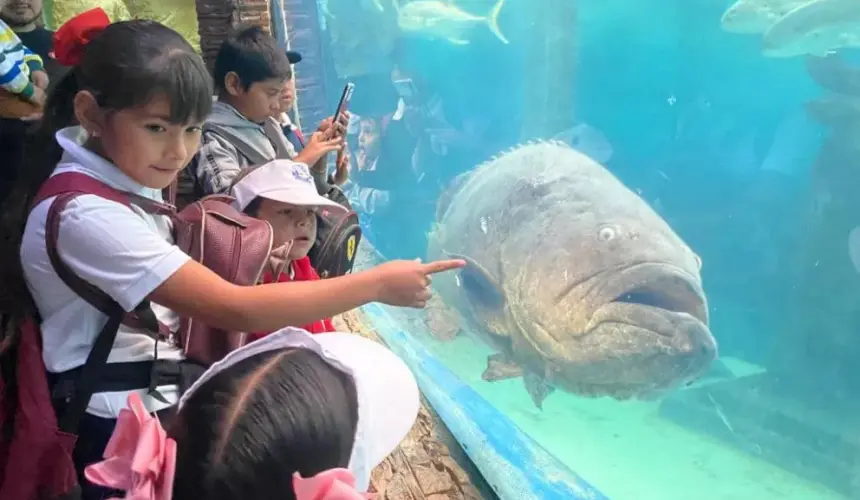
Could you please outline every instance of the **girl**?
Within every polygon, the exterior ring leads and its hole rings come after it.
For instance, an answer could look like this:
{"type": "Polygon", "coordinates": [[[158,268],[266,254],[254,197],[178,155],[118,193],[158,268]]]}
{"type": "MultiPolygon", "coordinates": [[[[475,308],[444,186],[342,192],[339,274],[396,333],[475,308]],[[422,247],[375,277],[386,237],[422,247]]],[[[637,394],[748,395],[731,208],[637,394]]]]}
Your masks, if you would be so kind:
{"type": "Polygon", "coordinates": [[[419,406],[419,393],[412,374],[399,358],[377,343],[353,334],[331,333],[312,335],[302,330],[287,328],[235,351],[207,371],[180,400],[178,412],[167,431],[145,411],[136,395],[131,397],[105,454],[106,461],[87,467],[86,477],[104,486],[128,491],[127,498],[142,500],[264,500],[345,500],[366,498],[356,492],[368,489],[370,473],[404,438],[415,421],[419,406]]]}
{"type": "MultiPolygon", "coordinates": [[[[33,315],[41,319],[44,362],[55,387],[73,384],[107,318],[68,288],[54,270],[45,243],[46,218],[53,199],[44,200],[28,213],[29,203],[42,182],[50,176],[70,171],[83,173],[117,189],[160,200],[162,188],[169,186],[199,148],[201,126],[212,106],[213,85],[202,60],[178,33],[158,23],[140,20],[111,24],[101,9],[86,12],[58,31],[54,51],[60,63],[74,67],[57,85],[47,103],[41,130],[34,138],[22,179],[3,213],[5,223],[2,277],[9,297],[4,310],[33,315]],[[27,222],[21,237],[21,221],[27,222]]],[[[336,279],[242,287],[226,282],[173,245],[169,219],[88,194],[71,201],[60,215],[57,254],[73,273],[103,291],[129,312],[148,299],[159,322],[175,328],[180,314],[236,331],[272,331],[288,325],[302,325],[376,301],[398,306],[423,307],[429,297],[429,275],[465,265],[461,260],[423,264],[415,261],[390,262],[368,271],[336,279]]],[[[99,459],[129,394],[138,393],[147,411],[163,411],[177,403],[179,388],[174,384],[159,384],[156,400],[137,375],[155,370],[153,360],[179,362],[183,357],[180,347],[153,339],[147,332],[121,326],[102,375],[105,384],[95,391],[78,429],[79,438],[74,456],[78,470],[99,459]]],[[[83,482],[84,498],[99,498],[100,493],[83,482]]]]}

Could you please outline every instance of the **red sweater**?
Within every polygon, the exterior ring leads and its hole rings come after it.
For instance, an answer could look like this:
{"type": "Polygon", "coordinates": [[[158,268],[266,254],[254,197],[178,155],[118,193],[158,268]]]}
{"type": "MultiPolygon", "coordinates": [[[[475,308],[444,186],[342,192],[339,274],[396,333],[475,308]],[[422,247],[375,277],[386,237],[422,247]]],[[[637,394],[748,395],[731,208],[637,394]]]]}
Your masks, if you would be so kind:
{"type": "MultiPolygon", "coordinates": [[[[294,274],[292,280],[289,272],[281,272],[277,278],[277,282],[304,281],[319,280],[320,278],[312,266],[308,257],[304,257],[291,263],[294,274]]],[[[330,332],[334,332],[335,330],[329,318],[300,327],[313,334],[330,332]]],[[[249,335],[249,342],[260,339],[272,332],[254,332],[249,335]]],[[[263,277],[263,283],[271,283],[276,282],[273,278],[271,272],[267,271],[263,277]]]]}

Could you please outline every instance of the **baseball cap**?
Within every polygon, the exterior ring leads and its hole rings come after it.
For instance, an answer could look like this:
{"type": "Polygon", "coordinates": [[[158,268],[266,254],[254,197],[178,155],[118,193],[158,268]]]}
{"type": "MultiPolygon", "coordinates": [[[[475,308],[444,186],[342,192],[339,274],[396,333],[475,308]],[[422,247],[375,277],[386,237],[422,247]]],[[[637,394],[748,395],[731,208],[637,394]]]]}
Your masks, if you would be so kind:
{"type": "Polygon", "coordinates": [[[259,197],[299,206],[318,208],[325,208],[332,212],[339,213],[347,213],[347,208],[320,195],[308,168],[305,164],[287,160],[274,160],[255,168],[242,177],[233,185],[231,193],[235,200],[233,204],[237,210],[244,211],[253,200],[259,197]]]}
{"type": "Polygon", "coordinates": [[[355,475],[357,491],[368,490],[372,470],[394,451],[411,429],[417,417],[420,405],[420,396],[415,378],[403,361],[381,344],[353,333],[342,332],[315,334],[296,328],[288,327],[264,337],[230,353],[220,361],[214,364],[187,390],[178,403],[178,411],[188,401],[192,394],[218,373],[247,358],[275,350],[295,348],[312,350],[331,366],[351,377],[355,384],[358,407],[358,418],[353,446],[348,468],[355,475]]]}
{"type": "Polygon", "coordinates": [[[302,57],[301,53],[295,51],[287,50],[286,53],[288,60],[290,64],[295,64],[301,61],[302,61],[303,57],[302,57]]]}

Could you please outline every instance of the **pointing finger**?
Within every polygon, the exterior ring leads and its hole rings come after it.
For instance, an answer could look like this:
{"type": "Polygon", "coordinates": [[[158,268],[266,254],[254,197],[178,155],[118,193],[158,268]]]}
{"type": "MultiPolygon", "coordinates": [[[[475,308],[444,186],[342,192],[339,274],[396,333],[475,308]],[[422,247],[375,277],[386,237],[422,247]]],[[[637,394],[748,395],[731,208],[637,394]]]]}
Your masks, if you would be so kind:
{"type": "Polygon", "coordinates": [[[459,259],[452,259],[450,260],[446,260],[436,261],[424,264],[423,269],[424,274],[434,274],[462,268],[466,266],[465,260],[459,259]]]}

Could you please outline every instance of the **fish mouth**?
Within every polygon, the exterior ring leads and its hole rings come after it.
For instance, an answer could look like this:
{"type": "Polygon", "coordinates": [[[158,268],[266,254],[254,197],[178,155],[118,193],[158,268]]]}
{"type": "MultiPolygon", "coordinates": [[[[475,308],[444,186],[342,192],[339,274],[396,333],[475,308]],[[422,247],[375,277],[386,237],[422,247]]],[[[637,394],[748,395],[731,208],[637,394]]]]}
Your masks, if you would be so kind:
{"type": "Polygon", "coordinates": [[[634,265],[603,277],[605,281],[598,293],[602,299],[590,319],[584,335],[566,341],[564,351],[575,357],[562,371],[561,384],[582,395],[609,396],[621,399],[636,397],[645,399],[667,392],[702,376],[717,356],[717,345],[707,325],[708,319],[706,300],[698,279],[673,264],[647,263],[634,265]]]}
{"type": "Polygon", "coordinates": [[[708,323],[708,311],[704,292],[697,278],[675,265],[662,263],[643,263],[633,265],[613,274],[599,290],[599,294],[607,304],[630,304],[668,312],[685,313],[706,324],[708,323]]]}

